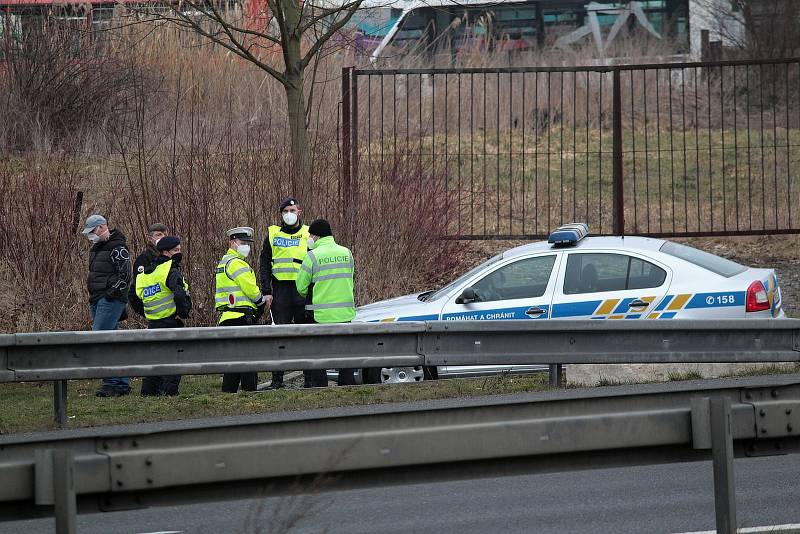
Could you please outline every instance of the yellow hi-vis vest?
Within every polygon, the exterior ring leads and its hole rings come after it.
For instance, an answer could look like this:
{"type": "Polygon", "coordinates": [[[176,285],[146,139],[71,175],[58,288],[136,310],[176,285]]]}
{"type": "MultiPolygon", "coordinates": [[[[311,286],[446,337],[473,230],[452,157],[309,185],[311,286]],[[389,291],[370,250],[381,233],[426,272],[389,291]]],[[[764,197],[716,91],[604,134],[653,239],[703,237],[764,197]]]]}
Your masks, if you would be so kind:
{"type": "MultiPolygon", "coordinates": [[[[177,313],[173,292],[167,286],[166,281],[172,265],[172,259],[160,264],[152,273],[139,273],[136,277],[136,294],[143,304],[146,320],[156,320],[171,317],[177,313]]],[[[188,285],[184,279],[184,288],[188,291],[188,285]]]]}
{"type": "Polygon", "coordinates": [[[242,317],[246,313],[253,313],[257,308],[257,303],[261,297],[260,290],[256,282],[255,275],[249,265],[240,254],[230,248],[217,265],[215,272],[215,309],[222,312],[219,322],[242,317]]]}
{"type": "Polygon", "coordinates": [[[292,281],[296,280],[299,268],[308,250],[309,227],[303,224],[297,233],[289,234],[282,231],[280,226],[274,225],[268,228],[269,241],[272,251],[272,274],[275,279],[283,281],[292,281]]]}

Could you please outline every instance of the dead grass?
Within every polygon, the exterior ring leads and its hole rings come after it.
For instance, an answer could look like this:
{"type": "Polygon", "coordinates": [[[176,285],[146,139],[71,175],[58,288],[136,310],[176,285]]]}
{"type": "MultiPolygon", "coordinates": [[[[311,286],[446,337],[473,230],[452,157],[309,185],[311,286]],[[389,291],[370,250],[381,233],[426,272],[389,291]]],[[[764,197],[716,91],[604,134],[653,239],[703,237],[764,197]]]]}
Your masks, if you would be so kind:
{"type": "MultiPolygon", "coordinates": [[[[305,390],[284,390],[248,393],[222,394],[220,375],[184,377],[178,397],[141,397],[134,395],[116,398],[96,398],[93,393],[98,386],[98,381],[70,381],[68,403],[69,428],[76,428],[106,425],[176,420],[234,415],[292,411],[299,410],[478,396],[548,390],[549,386],[546,374],[520,376],[506,375],[488,378],[456,379],[397,385],[370,385],[351,387],[334,387],[305,390]]],[[[52,388],[51,384],[13,383],[0,386],[0,434],[47,430],[57,428],[52,420],[52,388]]],[[[134,379],[132,386],[134,392],[139,392],[140,379],[134,379]]]]}

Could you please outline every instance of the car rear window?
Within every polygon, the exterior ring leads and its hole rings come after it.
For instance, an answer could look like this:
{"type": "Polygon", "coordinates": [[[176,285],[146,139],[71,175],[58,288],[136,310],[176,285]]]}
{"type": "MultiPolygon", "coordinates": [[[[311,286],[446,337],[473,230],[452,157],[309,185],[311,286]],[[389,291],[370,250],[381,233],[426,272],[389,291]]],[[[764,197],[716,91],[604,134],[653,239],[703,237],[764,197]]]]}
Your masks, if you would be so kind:
{"type": "Polygon", "coordinates": [[[666,242],[661,246],[660,251],[672,256],[682,259],[717,274],[728,278],[744,272],[748,268],[735,262],[689,246],[672,242],[666,242]]]}

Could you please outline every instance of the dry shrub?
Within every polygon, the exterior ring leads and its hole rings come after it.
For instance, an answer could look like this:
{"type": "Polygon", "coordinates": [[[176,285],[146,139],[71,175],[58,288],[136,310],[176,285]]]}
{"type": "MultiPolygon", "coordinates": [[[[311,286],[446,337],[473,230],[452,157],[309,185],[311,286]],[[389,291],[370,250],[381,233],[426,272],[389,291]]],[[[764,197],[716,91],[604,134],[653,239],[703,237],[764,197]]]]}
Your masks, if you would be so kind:
{"type": "Polygon", "coordinates": [[[4,83],[5,98],[0,113],[4,126],[0,132],[0,139],[7,148],[18,150],[76,147],[86,136],[102,138],[110,125],[122,119],[131,111],[137,95],[154,95],[158,80],[136,63],[133,55],[105,53],[88,33],[55,24],[44,24],[40,27],[32,25],[26,29],[24,41],[18,44],[8,40],[3,42],[6,61],[4,83]]]}
{"type": "Polygon", "coordinates": [[[56,154],[49,158],[0,159],[0,196],[3,200],[3,208],[0,212],[0,287],[4,300],[1,307],[5,310],[0,319],[0,332],[44,330],[81,329],[88,325],[85,290],[86,262],[86,245],[79,243],[76,230],[75,203],[81,176],[73,157],[56,154]]]}
{"type": "MultiPolygon", "coordinates": [[[[153,221],[164,221],[183,239],[184,269],[191,287],[195,309],[192,325],[213,325],[216,315],[213,310],[213,269],[226,248],[225,229],[240,225],[255,227],[257,238],[250,257],[250,264],[257,268],[257,261],[268,226],[279,222],[277,207],[281,198],[295,193],[285,178],[290,164],[287,147],[275,144],[264,146],[245,146],[228,153],[205,151],[183,156],[176,160],[149,161],[149,178],[141,180],[136,171],[142,166],[132,159],[126,163],[129,174],[117,182],[115,207],[111,218],[126,228],[144,228],[153,221]]],[[[430,181],[429,174],[415,157],[398,158],[385,174],[371,178],[377,183],[371,198],[360,194],[354,203],[348,202],[346,192],[342,191],[335,159],[335,143],[327,142],[317,149],[317,161],[327,161],[317,169],[313,189],[300,196],[306,225],[319,216],[330,219],[338,243],[352,248],[355,257],[357,300],[359,304],[428,288],[436,278],[448,278],[461,267],[456,242],[438,240],[447,204],[443,189],[430,181]]],[[[133,251],[143,246],[143,232],[128,235],[133,251]]]]}

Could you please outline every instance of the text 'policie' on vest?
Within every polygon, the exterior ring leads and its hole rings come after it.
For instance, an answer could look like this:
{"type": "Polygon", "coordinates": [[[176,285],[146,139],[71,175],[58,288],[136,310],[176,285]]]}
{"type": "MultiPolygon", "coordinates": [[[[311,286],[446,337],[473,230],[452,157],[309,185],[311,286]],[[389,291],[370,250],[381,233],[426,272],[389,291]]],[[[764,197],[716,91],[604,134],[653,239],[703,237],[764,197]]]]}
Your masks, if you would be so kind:
{"type": "Polygon", "coordinates": [[[278,281],[293,281],[297,279],[297,275],[308,248],[309,227],[305,225],[301,226],[297,232],[290,234],[282,231],[281,226],[273,225],[268,228],[269,241],[272,251],[272,276],[278,281]]]}
{"type": "Polygon", "coordinates": [[[229,248],[218,264],[215,271],[215,309],[222,312],[219,322],[239,318],[246,314],[255,314],[257,309],[257,303],[261,297],[261,293],[256,281],[253,271],[242,255],[229,248]]]}
{"type": "MultiPolygon", "coordinates": [[[[177,312],[174,294],[167,286],[167,278],[172,267],[173,261],[169,260],[160,264],[150,273],[143,272],[138,274],[136,278],[136,294],[142,302],[146,319],[153,321],[174,316],[177,312]]],[[[183,283],[184,289],[188,291],[189,287],[184,279],[183,283]]]]}
{"type": "Polygon", "coordinates": [[[312,284],[312,302],[306,305],[306,309],[313,312],[315,323],[342,323],[352,321],[356,316],[354,297],[354,265],[351,250],[337,244],[331,235],[316,240],[313,249],[309,251],[301,266],[296,284],[300,295],[307,295],[312,284]]]}

